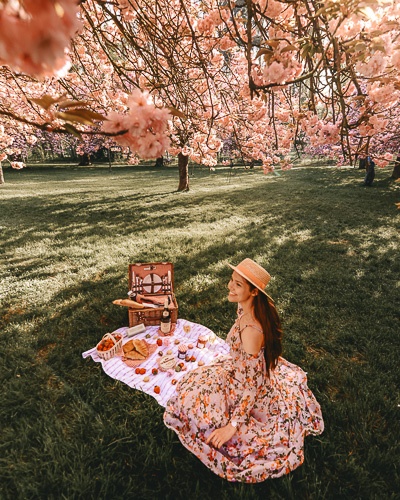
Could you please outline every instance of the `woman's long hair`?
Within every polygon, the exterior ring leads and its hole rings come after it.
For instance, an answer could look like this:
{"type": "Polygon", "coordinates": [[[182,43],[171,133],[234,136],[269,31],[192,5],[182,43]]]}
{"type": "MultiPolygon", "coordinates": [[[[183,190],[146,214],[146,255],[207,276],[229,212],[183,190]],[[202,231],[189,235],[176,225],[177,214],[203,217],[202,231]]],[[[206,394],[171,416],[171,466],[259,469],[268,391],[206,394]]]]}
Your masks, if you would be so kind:
{"type": "MultiPolygon", "coordinates": [[[[268,377],[270,374],[270,370],[273,370],[277,365],[279,356],[282,354],[282,336],[283,332],[280,319],[274,303],[272,300],[263,293],[259,292],[253,299],[253,307],[255,319],[261,324],[264,336],[264,354],[268,377]]],[[[249,281],[250,291],[252,291],[256,288],[249,281]]]]}

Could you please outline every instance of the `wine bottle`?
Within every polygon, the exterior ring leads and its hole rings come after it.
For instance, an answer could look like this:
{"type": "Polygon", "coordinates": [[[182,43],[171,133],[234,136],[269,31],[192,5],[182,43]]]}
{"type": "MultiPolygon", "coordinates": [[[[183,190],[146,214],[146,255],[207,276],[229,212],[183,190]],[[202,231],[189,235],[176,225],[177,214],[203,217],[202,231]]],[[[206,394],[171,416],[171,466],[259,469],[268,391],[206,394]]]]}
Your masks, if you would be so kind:
{"type": "Polygon", "coordinates": [[[166,299],[164,303],[164,310],[163,310],[161,319],[160,328],[161,332],[165,335],[169,335],[171,331],[171,316],[170,311],[168,307],[168,300],[166,299]]]}

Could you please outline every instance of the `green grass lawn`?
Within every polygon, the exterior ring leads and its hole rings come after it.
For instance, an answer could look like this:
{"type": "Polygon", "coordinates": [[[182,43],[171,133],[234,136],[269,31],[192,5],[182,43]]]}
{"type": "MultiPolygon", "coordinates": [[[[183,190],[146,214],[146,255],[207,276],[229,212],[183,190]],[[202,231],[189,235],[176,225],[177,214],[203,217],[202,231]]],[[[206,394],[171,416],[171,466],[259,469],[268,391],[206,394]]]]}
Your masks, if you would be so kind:
{"type": "Polygon", "coordinates": [[[194,168],[190,192],[176,193],[178,180],[175,168],[157,170],[143,167],[97,168],[29,168],[20,172],[5,169],[6,184],[0,187],[0,369],[2,389],[0,408],[0,499],[121,499],[195,499],[400,499],[400,436],[399,213],[396,209],[400,186],[391,182],[389,170],[378,170],[373,188],[362,187],[363,172],[356,169],[300,168],[267,177],[258,170],[237,169],[231,177],[225,168],[210,174],[207,169],[194,168]],[[127,311],[111,302],[126,295],[129,262],[173,261],[179,317],[203,324],[224,338],[235,318],[235,309],[226,299],[230,271],[225,262],[237,263],[245,257],[254,258],[272,274],[269,290],[275,299],[284,324],[284,356],[307,371],[309,384],[322,406],[326,429],[322,436],[306,438],[304,465],[286,477],[253,485],[233,484],[217,477],[181,445],[175,434],[162,425],[163,408],[151,397],[105,375],[100,365],[80,355],[95,345],[105,332],[127,325],[127,311]]]}

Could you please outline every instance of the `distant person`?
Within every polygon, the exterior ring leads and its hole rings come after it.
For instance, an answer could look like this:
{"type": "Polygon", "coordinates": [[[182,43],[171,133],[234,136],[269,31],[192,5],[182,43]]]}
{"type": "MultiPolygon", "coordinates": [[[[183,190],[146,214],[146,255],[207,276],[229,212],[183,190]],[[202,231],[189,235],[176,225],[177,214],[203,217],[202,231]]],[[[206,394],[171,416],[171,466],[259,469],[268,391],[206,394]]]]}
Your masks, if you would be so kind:
{"type": "Polygon", "coordinates": [[[372,186],[373,181],[375,177],[375,163],[369,155],[367,158],[365,169],[366,169],[366,175],[364,181],[364,185],[367,186],[372,186]]]}
{"type": "Polygon", "coordinates": [[[308,386],[306,374],[302,369],[281,357],[282,328],[274,302],[266,293],[265,288],[270,279],[270,273],[248,257],[236,266],[231,266],[233,273],[228,285],[228,301],[238,305],[238,316],[226,339],[230,347],[230,356],[215,361],[212,365],[199,367],[182,377],[177,387],[177,393],[167,403],[164,419],[165,425],[176,432],[181,442],[216,474],[230,481],[257,482],[287,474],[304,462],[304,437],[310,434],[319,435],[323,431],[324,425],[320,406],[308,386]]]}

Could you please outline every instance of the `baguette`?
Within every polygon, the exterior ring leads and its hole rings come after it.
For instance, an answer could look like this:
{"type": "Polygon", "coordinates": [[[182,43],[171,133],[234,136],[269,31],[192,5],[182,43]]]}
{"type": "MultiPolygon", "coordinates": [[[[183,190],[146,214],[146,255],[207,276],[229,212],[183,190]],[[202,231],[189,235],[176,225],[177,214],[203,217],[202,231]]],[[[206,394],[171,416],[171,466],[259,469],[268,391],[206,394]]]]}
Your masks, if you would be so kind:
{"type": "Polygon", "coordinates": [[[113,303],[114,304],[122,306],[129,307],[133,308],[142,309],[146,306],[130,299],[116,299],[118,300],[114,300],[113,303]]]}

